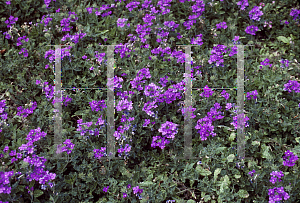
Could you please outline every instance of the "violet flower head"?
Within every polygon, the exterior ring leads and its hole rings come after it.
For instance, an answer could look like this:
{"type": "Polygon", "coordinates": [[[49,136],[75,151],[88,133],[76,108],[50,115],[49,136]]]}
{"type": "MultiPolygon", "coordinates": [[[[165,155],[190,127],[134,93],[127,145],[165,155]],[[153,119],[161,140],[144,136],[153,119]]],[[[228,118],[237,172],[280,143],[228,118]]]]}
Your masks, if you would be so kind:
{"type": "Polygon", "coordinates": [[[252,26],[248,26],[245,31],[247,34],[256,35],[256,33],[254,33],[260,29],[256,26],[254,25],[250,25],[252,26]]]}
{"type": "Polygon", "coordinates": [[[290,167],[294,166],[296,161],[298,160],[298,156],[293,154],[294,153],[289,150],[288,149],[285,153],[285,156],[283,156],[283,165],[286,166],[290,167]]]}
{"type": "Polygon", "coordinates": [[[117,21],[117,26],[120,27],[124,27],[125,26],[125,22],[129,19],[123,18],[119,18],[117,21]]]}
{"type": "Polygon", "coordinates": [[[260,16],[264,15],[263,14],[262,10],[261,12],[260,10],[261,6],[254,6],[254,7],[250,12],[249,10],[249,14],[250,20],[254,20],[258,21],[260,20],[260,16]]]}
{"type": "Polygon", "coordinates": [[[238,2],[237,1],[237,5],[241,6],[241,10],[245,10],[245,9],[248,5],[249,7],[248,0],[242,0],[238,2]]]}
{"type": "Polygon", "coordinates": [[[216,29],[221,29],[221,28],[226,29],[227,27],[227,26],[226,22],[222,22],[218,24],[216,24],[216,28],[217,27],[216,29]]]}
{"type": "Polygon", "coordinates": [[[103,189],[104,192],[108,192],[108,190],[109,186],[105,187],[103,189]]]}
{"type": "Polygon", "coordinates": [[[300,10],[295,9],[291,9],[290,16],[292,16],[294,21],[295,20],[298,18],[299,18],[300,12],[300,10]]]}
{"type": "Polygon", "coordinates": [[[256,171],[254,169],[247,174],[250,174],[252,178],[253,176],[256,171]]]}
{"type": "Polygon", "coordinates": [[[18,18],[19,17],[10,16],[8,20],[5,21],[5,22],[7,25],[8,23],[7,28],[11,27],[11,25],[15,24],[17,22],[18,18]]]}

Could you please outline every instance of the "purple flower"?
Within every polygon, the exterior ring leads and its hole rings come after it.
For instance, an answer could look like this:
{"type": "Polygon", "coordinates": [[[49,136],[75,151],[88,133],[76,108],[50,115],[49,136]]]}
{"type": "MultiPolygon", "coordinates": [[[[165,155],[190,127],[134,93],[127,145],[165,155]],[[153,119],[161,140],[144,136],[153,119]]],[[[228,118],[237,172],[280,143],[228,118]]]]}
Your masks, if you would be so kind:
{"type": "Polygon", "coordinates": [[[254,7],[250,12],[249,10],[249,14],[250,20],[254,20],[259,21],[260,19],[260,17],[258,17],[263,15],[263,12],[259,10],[261,7],[262,6],[257,7],[259,6],[254,6],[254,7]]]}
{"type": "Polygon", "coordinates": [[[242,1],[236,2],[238,3],[236,4],[241,6],[241,10],[244,10],[248,5],[249,7],[248,0],[240,0],[242,1]]]}
{"type": "Polygon", "coordinates": [[[254,169],[247,174],[250,174],[252,178],[253,176],[253,175],[256,171],[254,169]]]}
{"type": "Polygon", "coordinates": [[[298,156],[293,154],[294,153],[288,150],[287,151],[286,153],[285,151],[285,156],[283,158],[284,162],[283,160],[283,165],[286,166],[287,166],[291,167],[295,165],[294,161],[295,163],[298,159],[298,156]]]}
{"type": "Polygon", "coordinates": [[[299,17],[300,13],[300,10],[295,9],[291,9],[290,16],[294,17],[293,18],[293,20],[295,20],[299,17]]]}
{"type": "Polygon", "coordinates": [[[8,20],[5,21],[5,22],[7,25],[8,23],[7,28],[12,27],[10,26],[17,22],[18,18],[19,17],[15,17],[14,19],[14,16],[10,16],[8,20]]]}
{"type": "Polygon", "coordinates": [[[205,97],[209,98],[209,97],[215,92],[210,89],[208,89],[210,88],[206,85],[204,89],[204,90],[205,91],[198,96],[205,97]]]}
{"type": "Polygon", "coordinates": [[[215,29],[222,29],[220,28],[226,29],[227,27],[226,22],[222,22],[218,24],[216,24],[217,28],[215,29]]]}
{"type": "Polygon", "coordinates": [[[104,192],[107,192],[109,187],[109,186],[105,187],[103,189],[104,192]]]}
{"type": "Polygon", "coordinates": [[[123,193],[123,198],[126,198],[127,196],[127,194],[125,193],[123,193]]]}
{"type": "Polygon", "coordinates": [[[93,7],[90,7],[86,8],[89,14],[91,14],[93,10],[93,7]]]}
{"type": "Polygon", "coordinates": [[[259,28],[257,26],[253,25],[249,26],[248,26],[245,31],[247,34],[256,35],[255,32],[259,30],[259,28]]]}
{"type": "Polygon", "coordinates": [[[6,4],[9,5],[12,3],[10,1],[6,1],[6,4]]]}
{"type": "Polygon", "coordinates": [[[119,18],[117,21],[117,26],[120,27],[124,27],[125,26],[125,22],[129,19],[123,18],[119,18]]]}

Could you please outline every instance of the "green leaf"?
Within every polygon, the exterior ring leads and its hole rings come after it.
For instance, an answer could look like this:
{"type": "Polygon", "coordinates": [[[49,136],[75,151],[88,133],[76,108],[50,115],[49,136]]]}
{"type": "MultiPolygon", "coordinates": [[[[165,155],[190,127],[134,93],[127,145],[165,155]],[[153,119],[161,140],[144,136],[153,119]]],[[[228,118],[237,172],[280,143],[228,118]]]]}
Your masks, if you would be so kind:
{"type": "Polygon", "coordinates": [[[241,190],[241,188],[238,192],[238,195],[242,198],[248,198],[249,197],[249,193],[245,190],[241,190]]]}
{"type": "Polygon", "coordinates": [[[207,176],[212,174],[213,173],[209,171],[204,169],[200,166],[198,165],[196,168],[196,173],[197,173],[203,176],[207,176]]]}
{"type": "Polygon", "coordinates": [[[217,179],[218,174],[220,174],[221,170],[221,168],[217,168],[214,172],[214,183],[217,179]]]}
{"type": "Polygon", "coordinates": [[[278,36],[277,38],[278,40],[283,42],[287,44],[289,44],[289,41],[286,37],[282,36],[278,36]]]}
{"type": "Polygon", "coordinates": [[[232,140],[233,142],[236,137],[236,135],[233,131],[230,135],[229,139],[228,137],[229,141],[231,141],[232,143],[232,140]]]}
{"type": "Polygon", "coordinates": [[[210,199],[211,201],[211,199],[210,195],[205,195],[204,200],[204,202],[208,202],[210,199]]]}
{"type": "Polygon", "coordinates": [[[42,195],[43,193],[43,191],[39,190],[34,190],[34,197],[36,197],[36,198],[42,195]]]}
{"type": "Polygon", "coordinates": [[[228,162],[233,162],[233,161],[235,158],[234,154],[230,154],[227,158],[228,162]]]}
{"type": "Polygon", "coordinates": [[[188,200],[187,203],[195,203],[197,201],[192,200],[188,200]]]}
{"type": "Polygon", "coordinates": [[[141,186],[150,187],[148,186],[155,184],[151,181],[147,181],[139,183],[139,186],[141,186]]]}

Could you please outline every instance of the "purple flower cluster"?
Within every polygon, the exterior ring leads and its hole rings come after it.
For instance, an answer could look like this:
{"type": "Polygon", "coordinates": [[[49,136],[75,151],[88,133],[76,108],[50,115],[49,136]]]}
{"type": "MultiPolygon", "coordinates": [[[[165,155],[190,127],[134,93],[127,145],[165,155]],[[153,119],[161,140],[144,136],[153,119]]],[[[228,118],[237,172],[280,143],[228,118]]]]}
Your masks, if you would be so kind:
{"type": "Polygon", "coordinates": [[[263,14],[263,12],[259,10],[261,9],[259,8],[263,8],[261,6],[257,7],[259,6],[254,6],[254,7],[250,12],[249,10],[249,14],[250,20],[254,20],[258,21],[260,20],[260,16],[264,15],[263,14]]]}
{"type": "MultiPolygon", "coordinates": [[[[26,140],[29,142],[25,144],[21,144],[23,145],[19,147],[19,149],[21,153],[16,153],[16,150],[12,150],[8,155],[12,157],[11,162],[12,163],[23,157],[23,155],[27,155],[27,157],[23,159],[23,161],[29,163],[29,168],[25,169],[26,173],[27,180],[30,181],[34,180],[39,181],[40,184],[45,184],[45,183],[55,179],[56,175],[57,174],[51,173],[48,172],[50,171],[44,171],[45,165],[43,164],[47,161],[43,157],[39,157],[35,154],[32,153],[34,153],[34,142],[35,142],[46,136],[46,132],[41,132],[41,131],[40,127],[36,129],[32,129],[27,136],[26,140]],[[32,157],[29,156],[29,154],[33,154],[32,157]],[[17,159],[16,157],[12,156],[17,156],[17,159]]],[[[5,184],[9,184],[8,178],[13,175],[14,171],[11,171],[5,174],[1,173],[0,171],[1,176],[4,175],[4,177],[0,179],[0,193],[5,193],[10,194],[10,193],[11,188],[5,184]]],[[[8,153],[9,148],[10,147],[6,146],[3,151],[8,153]]],[[[17,172],[16,175],[22,174],[21,172],[17,172]]]]}
{"type": "Polygon", "coordinates": [[[247,34],[256,35],[256,33],[254,33],[260,29],[256,26],[254,25],[250,25],[252,26],[248,26],[245,31],[247,34]]]}
{"type": "Polygon", "coordinates": [[[134,187],[131,189],[133,189],[133,193],[137,195],[135,196],[139,196],[139,198],[141,198],[139,194],[137,193],[142,193],[143,191],[143,189],[139,189],[139,186],[134,187]]]}
{"type": "Polygon", "coordinates": [[[187,116],[189,111],[190,113],[191,111],[190,118],[195,118],[196,117],[193,113],[194,110],[195,112],[196,108],[191,108],[193,107],[187,108],[185,107],[180,109],[182,113],[182,115],[187,116]]]}
{"type": "Polygon", "coordinates": [[[283,58],[280,62],[282,63],[281,67],[284,68],[285,67],[289,67],[289,61],[288,59],[284,60],[283,58]]]}
{"type": "Polygon", "coordinates": [[[245,10],[245,9],[248,5],[249,7],[248,0],[242,0],[238,2],[237,1],[237,5],[241,6],[240,10],[241,8],[241,10],[245,10]]]}
{"type": "Polygon", "coordinates": [[[247,174],[250,174],[252,178],[253,176],[256,171],[254,169],[247,174]]]}
{"type": "Polygon", "coordinates": [[[105,53],[102,53],[98,54],[98,51],[95,51],[95,58],[97,58],[97,62],[101,63],[102,62],[105,55],[105,53]]]}
{"type": "Polygon", "coordinates": [[[70,37],[70,40],[76,44],[79,42],[79,38],[82,39],[85,35],[86,37],[86,33],[77,33],[73,35],[70,35],[69,33],[64,36],[63,37],[61,40],[62,41],[66,41],[68,37],[69,39],[70,37]]]}
{"type": "Polygon", "coordinates": [[[288,150],[287,149],[287,153],[286,151],[285,154],[283,158],[284,162],[283,160],[283,164],[284,166],[293,167],[295,165],[294,161],[295,163],[298,159],[298,156],[293,154],[293,152],[292,152],[288,150]]]}
{"type": "Polygon", "coordinates": [[[125,22],[129,19],[123,18],[119,18],[117,21],[117,26],[120,27],[124,27],[125,26],[125,22]]]}
{"type": "MultiPolygon", "coordinates": [[[[259,63],[264,66],[270,65],[269,66],[271,67],[273,65],[269,63],[268,64],[269,60],[267,57],[263,62],[259,63]]],[[[260,66],[260,69],[262,69],[262,66],[260,66]]]]}
{"type": "Polygon", "coordinates": [[[229,98],[230,94],[225,91],[227,90],[223,90],[221,93],[221,97],[222,95],[227,101],[229,98]]]}
{"type": "Polygon", "coordinates": [[[18,17],[10,16],[9,19],[8,18],[5,22],[7,25],[8,23],[7,28],[13,27],[11,26],[16,23],[18,21],[18,17]]]}
{"type": "MultiPolygon", "coordinates": [[[[238,127],[238,123],[237,125],[238,119],[239,118],[244,118],[244,125],[245,127],[249,127],[249,123],[248,122],[249,118],[247,117],[248,116],[244,117],[244,114],[238,114],[238,115],[233,117],[233,122],[231,123],[230,124],[234,126],[236,130],[238,127]]],[[[242,126],[239,126],[240,129],[243,125],[240,125],[242,126]]]]}
{"type": "Polygon", "coordinates": [[[275,181],[281,182],[282,180],[281,179],[284,175],[282,171],[278,172],[279,171],[273,171],[273,172],[269,174],[272,176],[270,180],[271,183],[274,184],[277,182],[275,181]]]}
{"type": "Polygon", "coordinates": [[[52,21],[53,18],[50,17],[50,14],[42,16],[42,18],[40,24],[43,24],[44,22],[44,27],[48,26],[49,22],[52,21]]]}
{"type": "Polygon", "coordinates": [[[221,28],[226,29],[227,27],[227,26],[226,22],[222,22],[218,24],[216,24],[216,26],[217,28],[215,29],[223,29],[221,28]]]}
{"type": "Polygon", "coordinates": [[[71,31],[72,26],[70,27],[69,28],[70,24],[70,21],[69,23],[70,19],[68,18],[64,18],[59,22],[61,23],[62,31],[71,31]]]}
{"type": "Polygon", "coordinates": [[[140,3],[141,2],[136,2],[134,1],[129,3],[126,5],[126,9],[127,7],[130,12],[135,8],[137,8],[140,3]]]}
{"type": "Polygon", "coordinates": [[[161,92],[161,88],[153,83],[150,84],[145,86],[144,95],[151,98],[154,97],[158,97],[162,91],[161,92]]]}
{"type": "MultiPolygon", "coordinates": [[[[45,59],[49,58],[50,63],[54,62],[52,61],[55,60],[55,50],[50,49],[47,51],[46,52],[44,57],[45,59]]],[[[65,56],[70,56],[70,53],[68,49],[70,49],[73,47],[71,46],[64,48],[61,49],[61,54],[62,52],[61,56],[62,60],[65,56]]]]}
{"type": "Polygon", "coordinates": [[[1,171],[0,174],[0,194],[3,193],[10,194],[11,192],[11,187],[9,186],[10,184],[9,178],[12,177],[14,172],[13,171],[5,172],[1,171]]]}
{"type": "Polygon", "coordinates": [[[92,102],[89,102],[90,106],[92,110],[93,111],[99,112],[97,111],[100,111],[98,110],[103,111],[104,108],[107,108],[106,103],[105,105],[105,100],[98,101],[98,102],[93,100],[92,102]]]}
{"type": "MultiPolygon", "coordinates": [[[[47,8],[48,8],[51,2],[51,0],[44,0],[44,4],[45,3],[47,8]]],[[[55,1],[57,0],[52,0],[55,1]]]]}
{"type": "Polygon", "coordinates": [[[191,6],[193,14],[194,12],[195,14],[196,15],[191,15],[187,18],[189,18],[189,21],[184,22],[183,24],[186,28],[187,30],[191,29],[191,25],[192,27],[195,22],[196,24],[196,20],[193,20],[199,18],[205,10],[205,3],[201,0],[196,0],[196,4],[192,6],[191,6]]]}
{"type": "Polygon", "coordinates": [[[165,146],[165,145],[170,143],[167,138],[174,139],[175,137],[175,133],[176,135],[178,131],[177,128],[178,124],[175,124],[171,122],[167,121],[165,122],[167,123],[162,124],[160,129],[158,131],[162,133],[163,137],[159,136],[154,136],[152,140],[151,147],[155,148],[157,146],[164,150],[165,146]],[[159,143],[158,140],[161,140],[159,143]]]}
{"type": "Polygon", "coordinates": [[[214,91],[213,91],[206,85],[203,90],[205,91],[198,96],[204,97],[207,97],[208,98],[213,95],[214,91]]]}
{"type": "Polygon", "coordinates": [[[20,50],[19,54],[22,54],[22,52],[24,57],[28,57],[28,50],[24,49],[26,48],[21,48],[21,52],[20,50]]]}
{"type": "Polygon", "coordinates": [[[125,152],[124,160],[127,156],[128,158],[128,154],[131,150],[131,146],[128,144],[127,143],[123,149],[122,146],[124,145],[120,145],[121,147],[119,150],[118,148],[119,157],[121,157],[121,153],[125,152]]]}
{"type": "Polygon", "coordinates": [[[300,18],[299,16],[300,14],[300,8],[299,10],[295,9],[291,9],[290,16],[292,16],[294,21],[295,20],[298,18],[300,18]]]}
{"type": "Polygon", "coordinates": [[[4,34],[6,39],[11,39],[12,38],[10,34],[8,32],[4,32],[3,34],[3,36],[4,34]]]}
{"type": "MultiPolygon", "coordinates": [[[[270,203],[274,203],[277,201],[281,201],[283,197],[285,201],[286,200],[290,198],[289,194],[288,193],[284,191],[284,187],[276,187],[272,189],[269,189],[268,196],[269,194],[269,201],[270,203]],[[275,192],[277,192],[277,195],[275,195],[275,192]]],[[[294,153],[289,150],[288,149],[285,153],[285,154],[283,157],[283,165],[285,166],[292,167],[295,165],[294,161],[295,163],[298,159],[298,156],[293,154],[294,153]],[[289,160],[287,159],[290,158],[289,160]]],[[[273,171],[273,172],[269,174],[272,176],[270,180],[271,183],[274,184],[278,181],[279,182],[283,181],[281,179],[284,175],[282,171],[278,172],[279,171],[273,171]]]]}
{"type": "MultiPolygon", "coordinates": [[[[7,118],[7,114],[8,116],[7,112],[5,112],[6,107],[7,109],[5,102],[6,102],[5,98],[4,100],[1,100],[0,103],[0,117],[1,115],[0,124],[0,132],[2,132],[2,127],[1,127],[3,123],[4,123],[7,118]]],[[[9,125],[8,123],[7,125],[9,125]]]]}
{"type": "Polygon", "coordinates": [[[276,188],[276,187],[272,189],[269,189],[268,196],[269,194],[269,203],[276,203],[276,201],[281,201],[283,196],[284,200],[286,200],[290,198],[290,197],[287,192],[284,191],[284,187],[280,187],[276,188]],[[275,193],[276,191],[278,195],[275,195],[275,193]]]}
{"type": "Polygon", "coordinates": [[[106,151],[106,147],[101,147],[101,149],[95,149],[93,150],[95,158],[97,159],[101,159],[100,158],[107,155],[105,152],[106,151]]]}
{"type": "Polygon", "coordinates": [[[296,81],[289,80],[289,81],[288,83],[284,85],[284,89],[282,90],[287,91],[291,93],[292,91],[296,91],[294,92],[299,93],[300,91],[300,83],[299,83],[296,81]]]}
{"type": "Polygon", "coordinates": [[[92,130],[87,129],[92,126],[91,125],[94,123],[92,122],[90,122],[82,123],[82,119],[81,119],[77,120],[78,125],[77,123],[78,129],[77,127],[76,131],[80,131],[80,135],[83,136],[84,136],[87,131],[88,131],[90,135],[98,136],[99,134],[98,128],[97,127],[94,131],[92,130]],[[84,129],[83,128],[84,126],[88,128],[84,129]]]}
{"type": "Polygon", "coordinates": [[[253,99],[256,99],[258,97],[255,95],[258,95],[257,90],[255,90],[251,92],[247,92],[247,96],[246,96],[249,101],[251,99],[251,95],[253,95],[253,99]]]}
{"type": "Polygon", "coordinates": [[[37,106],[37,104],[35,101],[32,103],[30,104],[32,105],[30,109],[23,109],[23,107],[21,106],[17,108],[18,112],[17,115],[20,116],[21,116],[21,114],[25,119],[28,115],[33,113],[33,110],[35,110],[37,106]],[[22,115],[23,113],[25,115],[22,115]]]}
{"type": "Polygon", "coordinates": [[[123,78],[115,76],[114,79],[114,88],[122,88],[122,85],[119,83],[123,82],[123,78]]]}
{"type": "Polygon", "coordinates": [[[67,145],[62,147],[62,152],[67,151],[67,154],[70,154],[72,151],[75,145],[72,143],[70,139],[66,139],[63,144],[67,145]]]}
{"type": "Polygon", "coordinates": [[[216,62],[216,66],[219,67],[221,65],[223,68],[224,66],[223,52],[224,53],[225,53],[229,50],[225,48],[228,46],[222,45],[217,44],[219,45],[215,46],[214,46],[212,51],[211,52],[210,59],[208,60],[209,64],[213,64],[211,63],[216,62]]]}
{"type": "Polygon", "coordinates": [[[203,34],[196,35],[197,38],[195,39],[194,37],[191,41],[191,45],[192,44],[202,45],[203,44],[202,35],[203,34]]]}
{"type": "Polygon", "coordinates": [[[118,105],[116,107],[117,111],[121,111],[125,109],[130,110],[133,108],[132,103],[133,105],[132,101],[127,101],[129,100],[125,99],[122,98],[118,103],[118,105]]]}
{"type": "Polygon", "coordinates": [[[19,37],[17,40],[17,46],[23,45],[23,43],[21,42],[22,38],[25,42],[28,42],[29,38],[27,37],[26,39],[26,36],[22,36],[24,37],[19,37]]]}
{"type": "Polygon", "coordinates": [[[105,187],[103,189],[104,192],[108,192],[108,190],[109,186],[105,187]]]}
{"type": "Polygon", "coordinates": [[[219,115],[223,112],[219,111],[217,113],[217,110],[222,108],[219,103],[215,103],[214,106],[215,107],[210,109],[210,110],[204,118],[200,119],[197,122],[197,126],[196,124],[195,129],[198,129],[198,132],[202,141],[207,140],[208,135],[212,135],[212,137],[216,136],[216,133],[212,132],[214,131],[214,127],[212,124],[213,121],[224,118],[224,116],[219,115]],[[213,116],[216,116],[214,119],[213,116]],[[202,123],[203,122],[205,123],[202,123]]]}

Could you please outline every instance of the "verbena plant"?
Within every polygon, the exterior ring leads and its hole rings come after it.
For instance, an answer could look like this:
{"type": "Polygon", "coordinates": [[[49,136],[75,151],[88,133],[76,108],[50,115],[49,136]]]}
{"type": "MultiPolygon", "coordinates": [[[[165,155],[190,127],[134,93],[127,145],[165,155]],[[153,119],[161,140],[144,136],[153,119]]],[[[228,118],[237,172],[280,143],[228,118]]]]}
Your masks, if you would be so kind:
{"type": "Polygon", "coordinates": [[[6,202],[165,202],[172,199],[178,202],[266,202],[296,202],[300,199],[298,162],[299,148],[299,57],[299,4],[293,1],[183,1],[122,2],[80,1],[58,1],[11,1],[1,2],[0,9],[2,14],[1,25],[1,78],[0,82],[1,98],[0,111],[2,120],[0,138],[2,152],[1,163],[0,200],[6,202]],[[107,48],[99,45],[113,45],[125,45],[115,47],[115,115],[117,156],[122,156],[123,160],[99,161],[99,157],[106,156],[106,90],[82,89],[107,87],[107,48]],[[76,89],[63,91],[63,152],[67,160],[36,159],[40,157],[48,157],[56,152],[53,146],[54,122],[54,89],[53,85],[55,52],[54,48],[45,45],[71,45],[62,49],[62,86],[76,89]],[[237,87],[237,51],[235,46],[227,46],[231,43],[239,45],[255,44],[254,48],[245,46],[245,143],[246,156],[253,158],[242,161],[237,157],[236,124],[236,89],[215,89],[237,87]],[[200,45],[192,47],[192,84],[197,90],[193,90],[193,147],[193,154],[200,160],[175,160],[174,156],[183,156],[184,138],[184,91],[185,55],[184,45],[200,45]]]}

